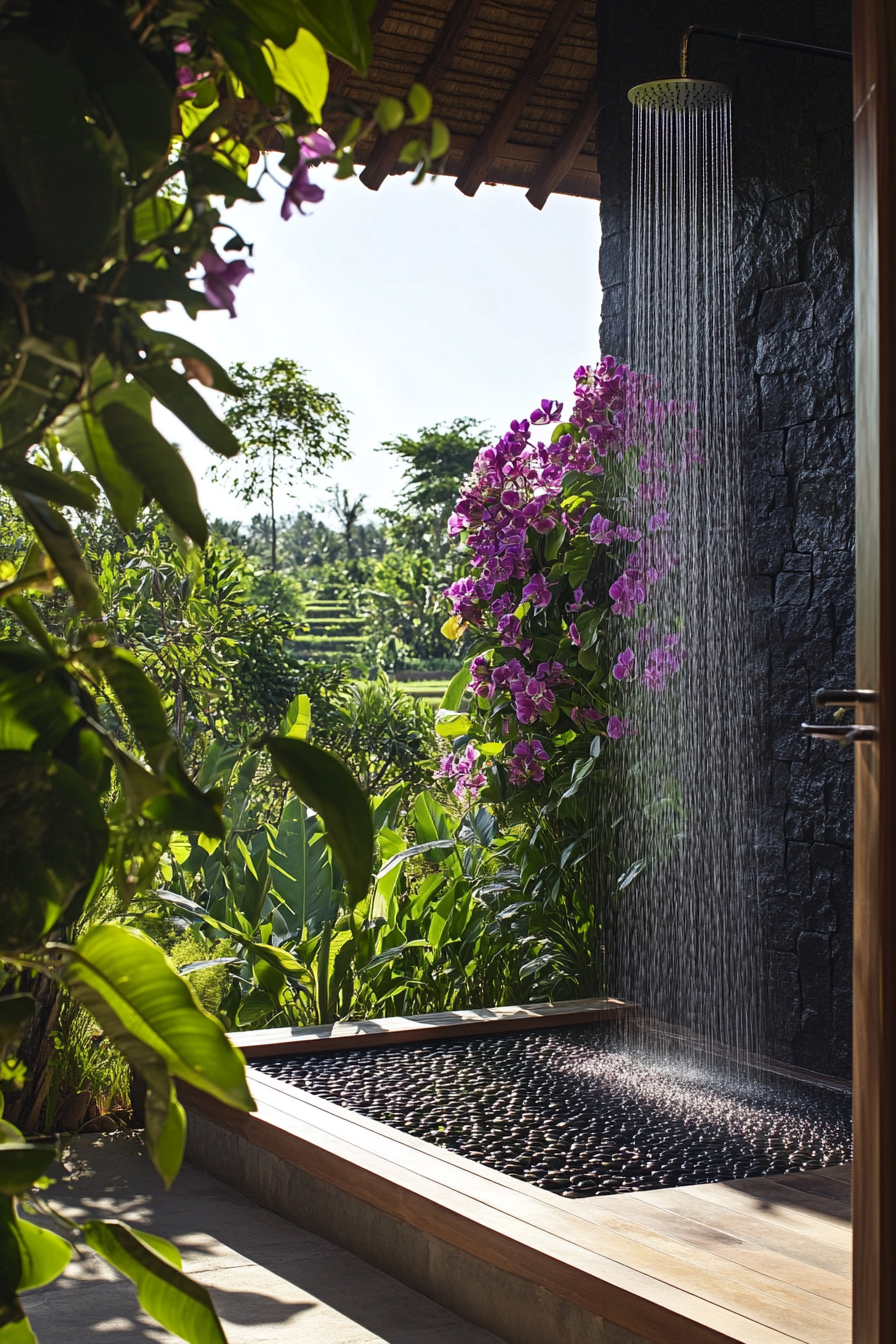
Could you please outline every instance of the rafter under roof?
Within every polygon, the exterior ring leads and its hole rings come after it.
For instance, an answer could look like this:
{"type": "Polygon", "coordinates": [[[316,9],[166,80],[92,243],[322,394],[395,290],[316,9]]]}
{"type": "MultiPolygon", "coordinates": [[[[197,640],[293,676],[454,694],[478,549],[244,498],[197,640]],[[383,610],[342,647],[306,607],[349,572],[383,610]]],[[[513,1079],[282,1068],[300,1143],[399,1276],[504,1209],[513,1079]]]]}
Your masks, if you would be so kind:
{"type": "MultiPolygon", "coordinates": [[[[597,44],[594,0],[381,0],[372,18],[373,60],[367,79],[334,61],[331,71],[331,91],[368,107],[384,94],[402,98],[415,80],[427,86],[433,96],[433,114],[448,124],[452,146],[435,171],[456,178],[457,187],[471,197],[484,182],[525,186],[528,200],[540,210],[551,192],[598,199],[600,188],[594,133],[597,114],[596,76],[597,44]]],[[[408,171],[397,159],[409,132],[402,130],[385,135],[378,133],[359,144],[354,157],[365,166],[360,181],[376,191],[388,175],[408,171]]]]}

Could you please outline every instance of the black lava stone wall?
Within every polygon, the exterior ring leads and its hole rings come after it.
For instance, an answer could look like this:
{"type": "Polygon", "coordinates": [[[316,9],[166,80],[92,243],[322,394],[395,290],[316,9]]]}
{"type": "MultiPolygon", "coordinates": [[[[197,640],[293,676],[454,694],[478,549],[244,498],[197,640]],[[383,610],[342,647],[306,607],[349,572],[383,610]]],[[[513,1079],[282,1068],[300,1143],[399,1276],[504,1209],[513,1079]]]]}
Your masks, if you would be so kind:
{"type": "MultiPolygon", "coordinates": [[[[852,285],[852,121],[850,64],[697,36],[692,43],[691,75],[724,81],[732,89],[735,192],[735,246],[741,435],[747,493],[756,713],[761,741],[761,807],[758,854],[767,995],[767,1052],[788,1063],[844,1077],[850,1073],[852,750],[801,738],[798,724],[814,715],[813,692],[822,685],[854,684],[854,527],[852,285]]],[[[747,31],[842,49],[850,47],[850,6],[842,0],[788,0],[788,4],[635,0],[623,5],[598,2],[600,108],[597,147],[602,181],[600,270],[604,288],[601,351],[624,357],[627,345],[627,273],[631,116],[626,92],[632,85],[676,73],[678,39],[691,23],[747,31]]]]}

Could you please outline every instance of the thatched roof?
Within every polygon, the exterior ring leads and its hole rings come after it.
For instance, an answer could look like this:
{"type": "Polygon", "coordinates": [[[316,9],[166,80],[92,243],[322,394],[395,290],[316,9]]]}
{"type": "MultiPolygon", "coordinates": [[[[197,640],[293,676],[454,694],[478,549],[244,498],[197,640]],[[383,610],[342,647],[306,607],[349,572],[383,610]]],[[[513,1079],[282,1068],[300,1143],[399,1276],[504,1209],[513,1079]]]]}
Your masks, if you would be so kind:
{"type": "MultiPolygon", "coordinates": [[[[436,170],[457,179],[458,188],[471,196],[483,182],[525,186],[529,200],[540,209],[551,192],[597,199],[600,185],[595,147],[597,38],[594,0],[381,0],[373,16],[373,59],[368,78],[362,78],[339,63],[332,64],[331,90],[368,108],[382,95],[403,96],[416,79],[433,93],[433,114],[445,122],[451,131],[451,149],[436,170]]],[[[408,132],[397,131],[385,136],[377,133],[359,144],[355,159],[366,166],[360,180],[375,191],[389,173],[409,171],[396,160],[408,132]]]]}

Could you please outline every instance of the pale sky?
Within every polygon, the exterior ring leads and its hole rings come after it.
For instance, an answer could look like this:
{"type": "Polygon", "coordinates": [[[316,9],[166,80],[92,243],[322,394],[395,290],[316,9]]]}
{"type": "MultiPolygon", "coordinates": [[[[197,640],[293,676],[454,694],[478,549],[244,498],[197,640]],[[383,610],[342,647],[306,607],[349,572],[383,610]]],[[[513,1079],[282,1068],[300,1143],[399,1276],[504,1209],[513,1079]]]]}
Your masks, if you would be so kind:
{"type": "MultiPolygon", "coordinates": [[[[236,320],[220,312],[200,314],[194,323],[179,309],[150,319],[159,328],[185,335],[223,363],[262,364],[280,355],[298,361],[319,388],[337,394],[351,415],[352,462],[340,465],[331,478],[354,494],[367,493],[367,510],[390,504],[400,478],[388,455],[374,451],[381,441],[463,415],[477,418],[502,433],[511,419],[526,416],[544,396],[570,402],[573,369],[596,358],[600,299],[598,276],[599,212],[595,201],[553,196],[540,213],[530,206],[520,188],[483,186],[471,201],[446,178],[412,187],[408,178],[392,178],[375,194],[356,181],[328,182],[329,168],[314,174],[327,191],[323,202],[285,223],[279,216],[281,193],[264,183],[265,205],[236,204],[229,218],[254,247],[253,270],[236,292],[236,320]]],[[[252,513],[203,477],[211,454],[162,409],[154,416],[163,434],[181,445],[198,481],[202,504],[210,516],[239,517],[252,513]]],[[[328,481],[313,483],[298,507],[322,504],[328,481]]],[[[284,498],[283,513],[297,507],[284,498]]]]}

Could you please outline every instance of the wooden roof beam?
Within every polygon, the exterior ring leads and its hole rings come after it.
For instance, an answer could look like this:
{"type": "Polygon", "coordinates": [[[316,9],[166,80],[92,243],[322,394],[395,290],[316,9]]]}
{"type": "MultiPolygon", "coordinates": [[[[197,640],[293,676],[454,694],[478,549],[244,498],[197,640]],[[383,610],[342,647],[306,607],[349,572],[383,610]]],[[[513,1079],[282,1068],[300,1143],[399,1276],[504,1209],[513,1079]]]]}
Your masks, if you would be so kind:
{"type": "MultiPolygon", "coordinates": [[[[433,93],[442,75],[451,67],[466,33],[484,0],[455,0],[431,55],[415,79],[433,93]]],[[[395,167],[398,157],[413,128],[403,127],[377,139],[364,170],[360,175],[361,182],[375,192],[395,167]]]]}
{"type": "Polygon", "coordinates": [[[463,193],[472,197],[486,178],[491,167],[505,145],[523,110],[540,82],[565,35],[582,6],[583,0],[557,0],[550,12],[545,23],[525,64],[486,127],[476,147],[469,156],[463,169],[456,179],[455,186],[463,193]]]}
{"type": "MultiPolygon", "coordinates": [[[[328,94],[336,94],[340,93],[349,77],[353,72],[351,67],[345,63],[331,56],[329,60],[329,68],[330,72],[328,94]]],[[[375,37],[381,27],[391,8],[394,0],[379,0],[369,21],[369,27],[371,38],[375,37]]]]}
{"type": "Polygon", "coordinates": [[[526,196],[530,203],[538,209],[542,209],[549,196],[571,169],[580,151],[587,140],[598,115],[598,97],[596,81],[589,90],[566,129],[561,136],[549,159],[538,171],[526,196]]]}

